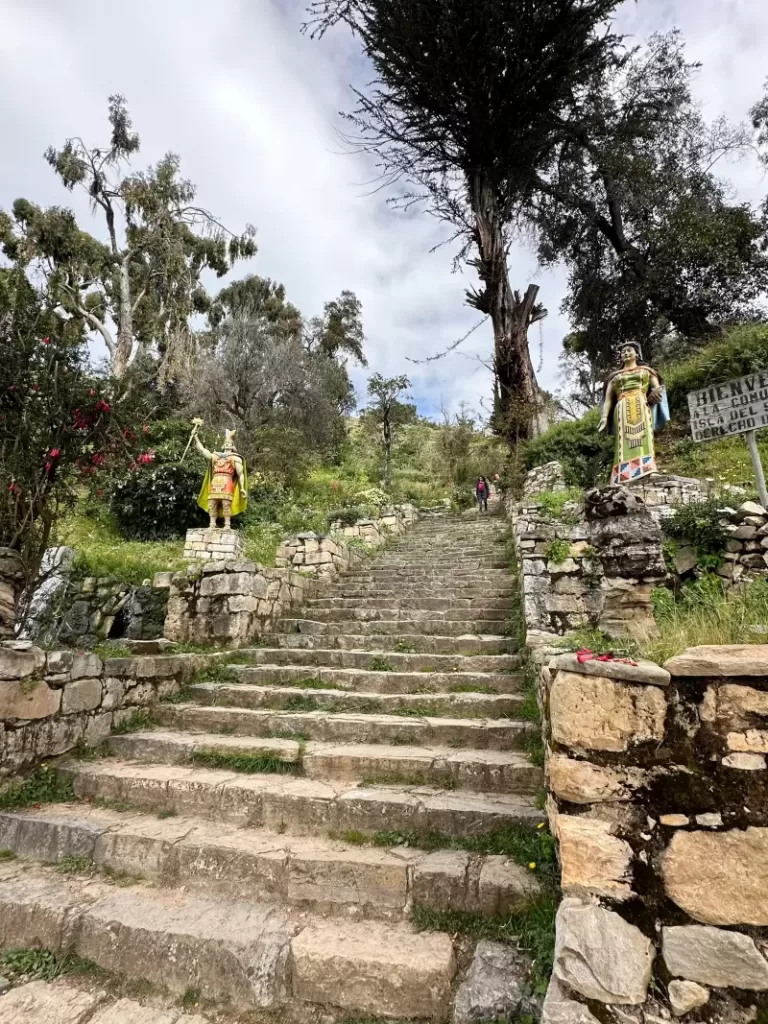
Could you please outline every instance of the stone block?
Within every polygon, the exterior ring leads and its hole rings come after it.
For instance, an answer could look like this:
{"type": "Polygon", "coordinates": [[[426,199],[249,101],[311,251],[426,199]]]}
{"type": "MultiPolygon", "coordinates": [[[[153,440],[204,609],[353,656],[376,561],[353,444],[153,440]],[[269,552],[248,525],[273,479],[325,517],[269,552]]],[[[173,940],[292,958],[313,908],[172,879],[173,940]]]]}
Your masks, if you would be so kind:
{"type": "Polygon", "coordinates": [[[518,1015],[536,1009],[527,992],[526,979],[528,967],[525,957],[510,946],[482,939],[477,945],[472,963],[465,979],[458,989],[454,1003],[453,1024],[477,1024],[475,1022],[517,1019],[518,1015]]]}
{"type": "Polygon", "coordinates": [[[741,933],[702,925],[683,925],[679,926],[667,926],[662,929],[662,955],[667,968],[672,975],[704,985],[725,988],[729,987],[758,991],[768,990],[768,962],[758,950],[752,938],[741,933]]]}
{"type": "Polygon", "coordinates": [[[574,748],[597,749],[619,752],[627,750],[632,744],[649,741],[659,741],[663,738],[666,709],[666,700],[662,690],[653,686],[638,686],[614,682],[610,679],[597,676],[588,676],[560,670],[556,675],[550,693],[550,709],[552,736],[555,742],[574,748]]]}
{"type": "Polygon", "coordinates": [[[97,655],[89,653],[75,654],[70,671],[70,679],[75,680],[83,678],[93,678],[101,676],[103,667],[101,658],[97,655]]]}
{"type": "Polygon", "coordinates": [[[655,663],[644,659],[638,659],[635,664],[628,664],[620,661],[602,662],[595,660],[580,662],[575,653],[566,653],[558,656],[552,660],[552,667],[570,672],[592,675],[634,683],[667,686],[670,681],[670,673],[655,663]]]}
{"type": "Polygon", "coordinates": [[[553,977],[585,998],[609,1004],[639,1005],[645,1001],[651,977],[654,949],[653,943],[636,927],[628,923],[616,913],[571,897],[565,897],[557,911],[556,940],[553,977]]]}
{"type": "Polygon", "coordinates": [[[750,827],[745,830],[733,830],[716,833],[696,831],[675,833],[662,859],[661,868],[667,895],[694,919],[706,924],[768,926],[768,828],[750,827]]]}
{"type": "Polygon", "coordinates": [[[598,765],[568,757],[562,754],[553,754],[548,761],[549,786],[557,797],[572,803],[582,804],[627,801],[632,798],[634,791],[645,784],[645,775],[642,771],[634,769],[624,769],[598,765]]]}
{"type": "Polygon", "coordinates": [[[346,1010],[397,1018],[441,1017],[447,1010],[455,967],[452,944],[448,934],[422,932],[417,935],[405,927],[383,929],[377,922],[341,923],[317,921],[307,926],[291,943],[291,949],[294,997],[305,1002],[334,1005],[346,1010]]]}
{"type": "Polygon", "coordinates": [[[47,654],[46,668],[46,672],[53,675],[66,674],[69,678],[69,673],[73,663],[74,657],[73,653],[68,651],[52,651],[47,654]]]}
{"type": "Polygon", "coordinates": [[[672,1011],[675,1016],[682,1016],[697,1008],[706,1005],[710,997],[710,993],[708,989],[694,982],[674,979],[668,984],[668,995],[672,1011]]]}
{"type": "Polygon", "coordinates": [[[413,867],[412,899],[415,903],[441,910],[475,910],[468,902],[468,875],[469,855],[462,851],[441,850],[426,855],[413,867]]]}
{"type": "Polygon", "coordinates": [[[766,769],[766,758],[762,755],[746,753],[734,753],[726,756],[722,760],[722,764],[726,767],[734,769],[752,771],[766,769]]]}
{"type": "Polygon", "coordinates": [[[0,720],[32,720],[46,718],[57,713],[61,705],[62,689],[50,689],[44,681],[28,678],[21,681],[0,680],[0,720]]]}
{"type": "Polygon", "coordinates": [[[530,869],[517,864],[503,856],[489,855],[483,860],[478,885],[479,908],[481,913],[490,916],[506,916],[524,904],[539,892],[540,886],[530,869]]]}
{"type": "Polygon", "coordinates": [[[0,681],[9,680],[22,680],[43,672],[46,666],[46,656],[44,652],[28,643],[9,641],[8,643],[0,645],[0,681]]]}
{"type": "Polygon", "coordinates": [[[691,648],[667,661],[664,666],[671,675],[681,677],[719,677],[764,676],[768,675],[768,645],[746,644],[742,645],[699,646],[691,648]]]}
{"type": "Polygon", "coordinates": [[[79,679],[69,683],[64,687],[61,706],[62,713],[66,715],[78,713],[95,709],[100,705],[102,696],[102,684],[100,679],[79,679]]]}
{"type": "Polygon", "coordinates": [[[634,895],[631,888],[631,866],[634,853],[628,843],[612,834],[615,827],[609,822],[576,816],[560,814],[557,818],[556,828],[559,841],[561,868],[561,884],[564,893],[578,896],[595,895],[616,900],[626,900],[634,895]]]}

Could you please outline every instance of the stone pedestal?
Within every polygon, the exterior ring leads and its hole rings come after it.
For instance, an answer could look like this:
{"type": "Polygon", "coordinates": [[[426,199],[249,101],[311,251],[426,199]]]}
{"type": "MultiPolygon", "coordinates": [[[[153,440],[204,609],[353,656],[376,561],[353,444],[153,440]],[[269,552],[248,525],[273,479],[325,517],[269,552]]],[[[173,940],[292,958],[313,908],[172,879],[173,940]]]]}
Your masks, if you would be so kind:
{"type": "Polygon", "coordinates": [[[199,559],[203,560],[236,561],[245,559],[245,542],[240,532],[235,530],[213,529],[188,529],[186,536],[183,557],[192,560],[199,559]]]}

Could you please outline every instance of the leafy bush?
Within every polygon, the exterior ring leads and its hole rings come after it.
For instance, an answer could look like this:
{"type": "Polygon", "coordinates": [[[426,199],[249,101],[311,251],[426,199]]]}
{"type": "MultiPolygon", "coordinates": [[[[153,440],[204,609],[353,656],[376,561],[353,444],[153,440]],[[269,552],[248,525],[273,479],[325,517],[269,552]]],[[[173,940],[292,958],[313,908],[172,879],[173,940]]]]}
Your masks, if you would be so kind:
{"type": "Polygon", "coordinates": [[[719,522],[723,518],[722,501],[713,498],[708,498],[692,501],[687,504],[679,504],[674,507],[674,514],[665,521],[664,531],[673,539],[686,541],[693,546],[699,555],[720,555],[724,550],[728,535],[719,522]]]}
{"type": "Polygon", "coordinates": [[[111,510],[121,535],[126,538],[140,540],[161,540],[183,535],[187,529],[206,525],[207,517],[197,505],[202,476],[199,467],[191,464],[170,463],[141,468],[125,480],[114,485],[111,501],[111,510]]]}
{"type": "Polygon", "coordinates": [[[768,364],[768,325],[747,324],[726,330],[723,337],[712,342],[690,357],[665,367],[658,368],[664,377],[671,411],[674,418],[688,420],[687,395],[689,391],[714,385],[756,371],[763,371],[768,364]]]}
{"type": "Polygon", "coordinates": [[[599,409],[591,410],[580,420],[557,423],[539,437],[525,443],[523,447],[523,461],[527,470],[557,460],[562,464],[566,483],[570,486],[585,488],[601,483],[607,483],[614,457],[614,439],[610,435],[598,433],[597,428],[600,416],[599,409]]]}
{"type": "Polygon", "coordinates": [[[568,558],[571,548],[571,542],[566,540],[557,538],[549,542],[545,550],[546,557],[555,565],[562,564],[568,558]]]}
{"type": "Polygon", "coordinates": [[[360,519],[366,518],[366,509],[359,506],[351,506],[346,508],[333,509],[327,513],[327,520],[328,524],[339,523],[343,526],[349,526],[353,525],[360,519]]]}

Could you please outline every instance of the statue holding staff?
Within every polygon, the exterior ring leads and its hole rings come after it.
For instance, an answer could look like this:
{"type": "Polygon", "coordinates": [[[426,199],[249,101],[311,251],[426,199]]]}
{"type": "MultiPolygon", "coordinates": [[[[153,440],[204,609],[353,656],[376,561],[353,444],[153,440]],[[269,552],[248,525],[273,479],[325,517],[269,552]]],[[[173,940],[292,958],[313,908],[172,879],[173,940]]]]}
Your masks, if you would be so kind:
{"type": "Polygon", "coordinates": [[[190,441],[194,440],[195,445],[208,464],[197,504],[210,515],[210,529],[216,529],[219,515],[224,518],[224,530],[231,530],[231,517],[244,511],[247,504],[247,471],[245,462],[237,452],[234,440],[235,430],[225,430],[223,450],[212,452],[205,448],[197,435],[201,420],[193,420],[194,425],[190,441]]]}
{"type": "Polygon", "coordinates": [[[628,483],[657,471],[654,442],[654,433],[662,428],[670,417],[663,380],[656,371],[642,361],[642,349],[637,343],[627,343],[621,349],[622,366],[611,374],[605,383],[599,432],[609,429],[616,439],[614,464],[611,475],[611,484],[616,485],[628,483]]]}

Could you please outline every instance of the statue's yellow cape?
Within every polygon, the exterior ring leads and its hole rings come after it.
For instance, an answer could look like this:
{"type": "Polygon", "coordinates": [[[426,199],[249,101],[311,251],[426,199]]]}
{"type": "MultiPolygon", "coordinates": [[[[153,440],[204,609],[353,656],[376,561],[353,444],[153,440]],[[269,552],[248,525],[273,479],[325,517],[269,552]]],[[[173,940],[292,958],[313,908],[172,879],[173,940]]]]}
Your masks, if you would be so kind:
{"type": "MultiPolygon", "coordinates": [[[[242,513],[247,508],[247,497],[248,481],[247,470],[245,460],[242,460],[243,466],[243,477],[246,493],[244,497],[241,489],[239,479],[235,479],[235,484],[231,512],[232,516],[242,513]]],[[[210,488],[211,474],[211,464],[209,461],[197,503],[204,511],[208,512],[208,501],[210,488]]]]}

